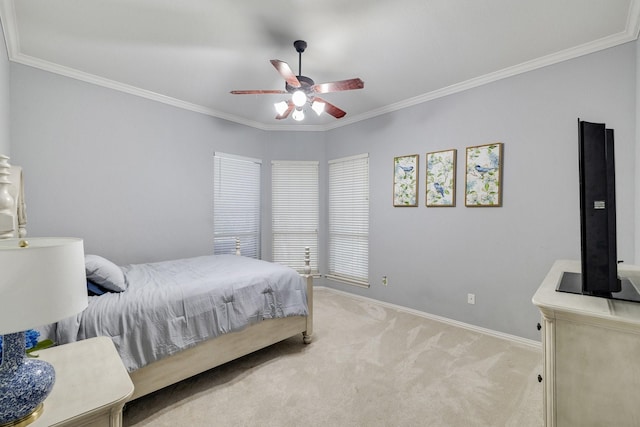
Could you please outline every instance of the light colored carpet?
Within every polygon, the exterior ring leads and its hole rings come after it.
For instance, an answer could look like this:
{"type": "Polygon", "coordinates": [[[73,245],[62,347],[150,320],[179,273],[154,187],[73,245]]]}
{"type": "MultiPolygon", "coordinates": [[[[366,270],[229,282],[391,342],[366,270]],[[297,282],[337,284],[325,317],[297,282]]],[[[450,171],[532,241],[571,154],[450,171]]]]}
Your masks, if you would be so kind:
{"type": "Polygon", "coordinates": [[[497,426],[538,427],[543,425],[542,385],[537,382],[537,374],[542,372],[542,355],[539,349],[435,321],[327,289],[317,289],[314,294],[314,342],[309,345],[302,344],[301,337],[295,337],[129,403],[124,410],[124,426],[459,426],[497,426]]]}

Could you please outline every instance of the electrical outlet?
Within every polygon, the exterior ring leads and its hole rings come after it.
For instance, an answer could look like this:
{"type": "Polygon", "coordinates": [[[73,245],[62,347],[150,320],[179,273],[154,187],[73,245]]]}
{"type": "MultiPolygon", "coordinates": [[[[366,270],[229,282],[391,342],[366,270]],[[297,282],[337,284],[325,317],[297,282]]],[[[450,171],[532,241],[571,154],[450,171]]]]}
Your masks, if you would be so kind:
{"type": "Polygon", "coordinates": [[[475,294],[469,293],[467,297],[468,297],[467,300],[468,304],[475,304],[475,294]]]}
{"type": "Polygon", "coordinates": [[[384,276],[382,276],[382,284],[385,286],[389,285],[388,284],[388,279],[386,275],[384,276]]]}

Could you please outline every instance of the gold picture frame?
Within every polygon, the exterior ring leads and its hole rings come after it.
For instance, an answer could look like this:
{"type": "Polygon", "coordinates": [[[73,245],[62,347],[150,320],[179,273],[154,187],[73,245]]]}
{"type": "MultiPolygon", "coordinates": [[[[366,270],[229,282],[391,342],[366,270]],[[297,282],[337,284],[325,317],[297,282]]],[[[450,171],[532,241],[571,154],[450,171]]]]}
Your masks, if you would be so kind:
{"type": "Polygon", "coordinates": [[[404,156],[394,157],[394,170],[393,193],[393,207],[418,207],[418,200],[419,154],[414,154],[404,156]]]}
{"type": "Polygon", "coordinates": [[[456,201],[456,165],[457,149],[450,149],[441,151],[431,152],[426,154],[426,196],[425,203],[427,207],[455,207],[456,201]]]}
{"type": "Polygon", "coordinates": [[[492,143],[483,145],[468,147],[466,149],[465,186],[465,206],[470,207],[502,207],[503,171],[503,143],[492,143]]]}

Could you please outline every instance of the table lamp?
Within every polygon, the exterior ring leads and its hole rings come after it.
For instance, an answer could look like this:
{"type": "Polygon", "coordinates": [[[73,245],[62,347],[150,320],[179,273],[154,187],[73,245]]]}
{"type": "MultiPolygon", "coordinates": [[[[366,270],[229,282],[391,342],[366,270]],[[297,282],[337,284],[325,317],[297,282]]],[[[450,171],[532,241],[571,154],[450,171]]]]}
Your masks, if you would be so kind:
{"type": "Polygon", "coordinates": [[[27,358],[25,352],[25,331],[59,321],[85,309],[88,303],[84,262],[83,239],[71,238],[45,238],[13,239],[0,240],[0,333],[3,337],[2,361],[0,365],[0,426],[24,426],[35,420],[42,413],[44,400],[49,395],[55,380],[55,372],[50,364],[36,358],[27,358]]]}

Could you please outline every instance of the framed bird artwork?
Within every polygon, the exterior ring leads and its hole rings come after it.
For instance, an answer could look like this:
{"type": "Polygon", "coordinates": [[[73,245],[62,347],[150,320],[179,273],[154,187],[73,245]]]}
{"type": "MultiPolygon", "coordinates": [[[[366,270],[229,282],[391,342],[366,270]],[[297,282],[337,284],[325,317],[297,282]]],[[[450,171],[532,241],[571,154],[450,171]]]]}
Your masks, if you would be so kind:
{"type": "Polygon", "coordinates": [[[394,157],[394,173],[393,196],[393,207],[418,207],[418,170],[419,154],[394,157]]]}
{"type": "Polygon", "coordinates": [[[426,158],[427,163],[426,170],[426,207],[455,207],[456,173],[456,160],[457,150],[451,149],[447,150],[427,153],[426,158]]]}
{"type": "Polygon", "coordinates": [[[469,147],[466,148],[465,189],[465,206],[470,207],[502,207],[502,192],[503,182],[502,178],[503,160],[503,143],[493,143],[484,145],[469,147]]]}

